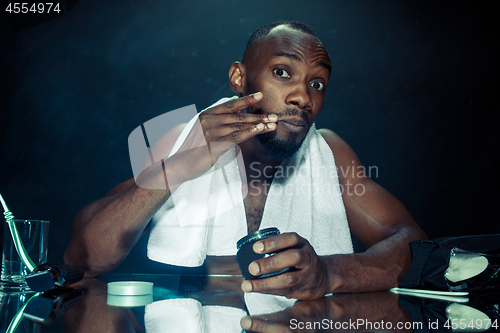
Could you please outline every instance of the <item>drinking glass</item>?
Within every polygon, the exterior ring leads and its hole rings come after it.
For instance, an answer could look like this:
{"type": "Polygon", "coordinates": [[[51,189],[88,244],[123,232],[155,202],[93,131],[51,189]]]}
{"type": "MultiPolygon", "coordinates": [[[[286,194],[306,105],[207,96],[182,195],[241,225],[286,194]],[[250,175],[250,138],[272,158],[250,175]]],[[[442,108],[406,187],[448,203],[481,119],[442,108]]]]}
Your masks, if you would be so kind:
{"type": "MultiPolygon", "coordinates": [[[[29,269],[22,261],[15,247],[8,223],[5,221],[4,230],[4,236],[1,275],[1,280],[2,290],[12,290],[19,289],[30,290],[25,279],[26,275],[30,273],[29,269]]],[[[37,220],[14,219],[20,238],[29,256],[35,265],[39,265],[47,261],[49,221],[37,220]]]]}

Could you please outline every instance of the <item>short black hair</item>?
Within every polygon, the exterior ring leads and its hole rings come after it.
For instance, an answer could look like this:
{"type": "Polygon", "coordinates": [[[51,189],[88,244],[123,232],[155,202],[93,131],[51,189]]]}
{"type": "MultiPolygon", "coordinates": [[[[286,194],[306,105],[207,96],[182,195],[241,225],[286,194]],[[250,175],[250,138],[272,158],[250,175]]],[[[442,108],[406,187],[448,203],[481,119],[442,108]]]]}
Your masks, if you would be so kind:
{"type": "Polygon", "coordinates": [[[275,27],[282,25],[288,26],[294,29],[305,33],[310,35],[319,40],[315,31],[311,27],[304,23],[297,21],[292,21],[284,20],[282,21],[277,21],[270,23],[264,25],[255,30],[250,37],[247,43],[244,53],[242,61],[244,62],[249,51],[252,46],[259,40],[267,36],[271,30],[275,27]]]}

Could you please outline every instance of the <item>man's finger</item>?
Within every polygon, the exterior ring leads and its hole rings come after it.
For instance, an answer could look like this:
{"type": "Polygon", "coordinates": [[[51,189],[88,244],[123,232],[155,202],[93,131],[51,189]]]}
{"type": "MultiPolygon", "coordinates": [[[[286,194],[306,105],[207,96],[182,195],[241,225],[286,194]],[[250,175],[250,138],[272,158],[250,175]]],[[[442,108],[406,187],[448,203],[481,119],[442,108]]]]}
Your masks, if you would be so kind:
{"type": "Polygon", "coordinates": [[[261,92],[256,92],[258,93],[251,94],[243,97],[232,99],[226,102],[216,106],[206,111],[211,114],[215,114],[232,113],[238,112],[257,103],[262,99],[263,95],[261,92]]]}
{"type": "Polygon", "coordinates": [[[255,125],[258,123],[268,123],[272,122],[276,123],[278,120],[278,116],[275,114],[253,114],[241,113],[205,114],[205,111],[199,118],[204,120],[202,120],[202,126],[217,127],[229,125],[230,126],[239,126],[238,131],[250,125],[255,125]]]}
{"type": "Polygon", "coordinates": [[[253,250],[257,253],[271,253],[288,248],[296,248],[304,246],[306,241],[303,237],[300,237],[297,233],[294,232],[290,233],[285,233],[256,242],[253,246],[253,250]]]}
{"type": "Polygon", "coordinates": [[[269,319],[264,316],[256,317],[252,317],[246,316],[241,319],[240,324],[243,329],[247,331],[256,332],[265,332],[282,333],[291,332],[286,324],[275,320],[272,318],[269,319]]]}
{"type": "Polygon", "coordinates": [[[257,276],[278,272],[290,267],[294,267],[300,269],[302,268],[304,262],[307,262],[308,254],[303,251],[296,249],[291,249],[286,251],[275,254],[266,258],[260,259],[252,262],[249,266],[248,270],[252,275],[257,276]]]}
{"type": "Polygon", "coordinates": [[[219,131],[222,140],[231,141],[236,140],[240,137],[245,140],[257,134],[261,134],[267,132],[272,131],[276,129],[276,123],[271,122],[269,123],[264,123],[260,122],[258,123],[234,123],[225,125],[219,129],[219,131]],[[229,137],[233,132],[238,132],[240,133],[235,133],[238,137],[229,137]]]}
{"type": "Polygon", "coordinates": [[[277,122],[279,117],[275,114],[257,114],[237,113],[233,113],[223,118],[223,124],[246,123],[251,123],[266,122],[264,123],[273,122],[277,122]]]}
{"type": "Polygon", "coordinates": [[[286,272],[281,274],[269,277],[252,280],[247,280],[242,283],[242,290],[245,292],[256,292],[285,295],[284,291],[288,291],[292,290],[299,282],[299,276],[297,272],[293,272],[289,273],[286,272]]]}
{"type": "Polygon", "coordinates": [[[270,123],[264,124],[265,123],[260,123],[249,127],[242,130],[238,130],[233,126],[233,131],[225,136],[220,138],[220,141],[231,142],[234,146],[258,134],[262,134],[263,133],[272,131],[276,129],[276,123],[270,123]]]}

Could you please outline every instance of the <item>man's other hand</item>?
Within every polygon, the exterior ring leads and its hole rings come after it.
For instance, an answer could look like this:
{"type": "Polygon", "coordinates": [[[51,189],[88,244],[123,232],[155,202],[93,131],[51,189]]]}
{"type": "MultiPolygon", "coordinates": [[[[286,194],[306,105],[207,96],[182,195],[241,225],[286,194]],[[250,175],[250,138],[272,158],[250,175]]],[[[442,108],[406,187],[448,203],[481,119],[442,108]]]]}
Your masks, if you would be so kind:
{"type": "Polygon", "coordinates": [[[318,299],[330,292],[329,277],[326,265],[316,253],[308,241],[302,237],[295,233],[285,233],[280,235],[259,241],[254,244],[253,248],[256,253],[277,253],[271,256],[252,262],[249,266],[249,272],[253,275],[258,276],[275,272],[290,268],[288,271],[274,276],[253,280],[247,280],[242,283],[242,290],[246,292],[257,292],[269,294],[281,295],[291,298],[306,300],[318,299]]]}

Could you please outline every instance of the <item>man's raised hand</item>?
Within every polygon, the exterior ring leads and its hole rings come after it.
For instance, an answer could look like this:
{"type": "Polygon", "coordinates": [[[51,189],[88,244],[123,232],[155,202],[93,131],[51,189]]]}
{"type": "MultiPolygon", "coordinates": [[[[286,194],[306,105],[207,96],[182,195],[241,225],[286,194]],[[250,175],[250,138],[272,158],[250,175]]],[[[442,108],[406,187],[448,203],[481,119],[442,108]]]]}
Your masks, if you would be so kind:
{"type": "Polygon", "coordinates": [[[275,130],[278,116],[274,114],[252,114],[241,112],[245,109],[259,102],[263,96],[261,92],[238,98],[236,98],[210,108],[201,113],[198,120],[193,127],[179,150],[165,162],[167,181],[170,186],[180,184],[185,181],[194,179],[202,175],[211,168],[218,158],[230,149],[256,135],[275,130]]]}
{"type": "MultiPolygon", "coordinates": [[[[240,112],[243,110],[259,102],[263,97],[262,93],[258,92],[257,93],[231,100],[211,108],[200,114],[199,118],[204,137],[209,146],[211,155],[214,161],[228,150],[237,145],[256,135],[271,131],[275,129],[278,116],[274,114],[251,114],[240,112]]],[[[190,141],[185,143],[189,145],[190,141]]]]}

